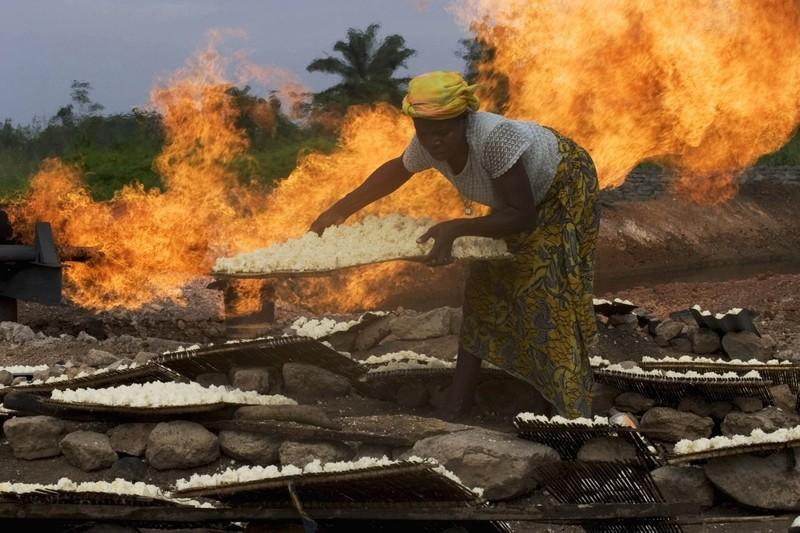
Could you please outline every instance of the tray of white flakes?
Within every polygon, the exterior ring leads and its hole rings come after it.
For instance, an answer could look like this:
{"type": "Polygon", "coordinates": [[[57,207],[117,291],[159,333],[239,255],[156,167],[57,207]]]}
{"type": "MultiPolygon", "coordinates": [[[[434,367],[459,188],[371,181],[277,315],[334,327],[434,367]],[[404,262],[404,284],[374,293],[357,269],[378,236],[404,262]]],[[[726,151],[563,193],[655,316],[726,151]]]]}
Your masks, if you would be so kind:
{"type": "MultiPolygon", "coordinates": [[[[256,277],[309,276],[325,274],[343,269],[400,260],[423,262],[433,246],[433,240],[419,244],[416,240],[437,222],[429,219],[416,219],[394,214],[383,217],[370,216],[355,224],[329,227],[321,237],[312,232],[269,247],[218,259],[213,268],[213,274],[218,277],[256,277]]],[[[455,240],[452,251],[453,258],[457,260],[498,260],[510,258],[505,242],[501,240],[479,237],[461,237],[455,240]]]]}
{"type": "Polygon", "coordinates": [[[165,505],[186,506],[202,508],[214,508],[211,502],[203,502],[187,498],[176,498],[162,491],[159,487],[141,482],[131,482],[118,478],[111,482],[102,481],[78,482],[65,478],[61,478],[55,483],[51,484],[0,482],[0,501],[27,503],[69,503],[74,502],[82,504],[114,504],[139,506],[146,505],[165,505]]]}
{"type": "Polygon", "coordinates": [[[242,405],[296,405],[295,401],[280,395],[262,395],[254,392],[215,386],[204,387],[196,383],[153,382],[97,389],[53,390],[49,399],[19,392],[9,394],[4,402],[8,407],[27,413],[48,414],[73,418],[103,416],[146,418],[158,418],[163,416],[205,414],[221,411],[232,411],[242,405]]]}
{"type": "Polygon", "coordinates": [[[396,461],[383,457],[363,457],[355,461],[324,463],[317,459],[300,467],[290,464],[280,468],[275,466],[246,466],[206,475],[194,474],[188,479],[181,479],[176,482],[176,495],[187,497],[205,496],[233,503],[256,502],[264,506],[271,502],[284,502],[289,498],[284,486],[291,481],[306,505],[323,502],[354,503],[363,505],[367,502],[421,502],[441,500],[452,502],[464,502],[477,501],[482,495],[482,488],[467,488],[457,476],[431,459],[413,456],[403,461],[396,461]]]}
{"type": "Polygon", "coordinates": [[[690,439],[683,439],[676,443],[669,461],[671,463],[682,463],[722,456],[747,454],[751,453],[800,447],[800,425],[789,428],[781,428],[772,432],[766,432],[759,428],[754,429],[749,435],[742,435],[718,436],[710,438],[690,439]]]}

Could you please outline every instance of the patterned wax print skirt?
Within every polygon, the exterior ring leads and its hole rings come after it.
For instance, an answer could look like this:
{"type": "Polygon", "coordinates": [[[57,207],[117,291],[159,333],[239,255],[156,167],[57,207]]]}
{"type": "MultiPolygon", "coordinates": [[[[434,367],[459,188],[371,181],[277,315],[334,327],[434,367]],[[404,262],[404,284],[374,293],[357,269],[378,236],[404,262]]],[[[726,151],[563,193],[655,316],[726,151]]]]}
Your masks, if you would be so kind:
{"type": "Polygon", "coordinates": [[[462,349],[532,384],[556,409],[559,414],[569,417],[588,416],[591,411],[592,374],[589,363],[588,346],[596,341],[597,330],[592,302],[594,255],[599,227],[598,182],[595,168],[589,154],[572,141],[557,134],[562,158],[548,192],[537,208],[537,224],[533,231],[507,236],[506,241],[513,258],[506,261],[483,261],[472,264],[465,291],[464,316],[460,339],[462,349]]]}

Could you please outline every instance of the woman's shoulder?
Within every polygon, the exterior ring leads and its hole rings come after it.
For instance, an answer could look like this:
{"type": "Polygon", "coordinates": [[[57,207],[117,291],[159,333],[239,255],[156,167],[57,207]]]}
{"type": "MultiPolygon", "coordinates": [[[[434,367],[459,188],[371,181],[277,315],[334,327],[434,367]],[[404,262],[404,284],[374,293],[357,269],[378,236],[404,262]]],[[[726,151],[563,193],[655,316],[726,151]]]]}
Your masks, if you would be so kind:
{"type": "Polygon", "coordinates": [[[527,136],[531,130],[546,129],[534,121],[512,119],[495,113],[487,112],[476,112],[472,114],[470,126],[474,137],[483,141],[490,137],[494,137],[493,132],[496,134],[499,127],[500,131],[505,130],[514,131],[523,136],[527,136]]]}

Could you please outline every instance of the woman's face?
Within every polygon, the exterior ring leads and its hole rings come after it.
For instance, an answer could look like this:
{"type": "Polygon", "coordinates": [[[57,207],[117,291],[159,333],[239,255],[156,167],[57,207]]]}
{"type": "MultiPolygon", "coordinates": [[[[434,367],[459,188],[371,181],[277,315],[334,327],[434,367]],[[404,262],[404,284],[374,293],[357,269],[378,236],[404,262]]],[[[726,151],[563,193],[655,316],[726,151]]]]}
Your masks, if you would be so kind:
{"type": "Polygon", "coordinates": [[[466,132],[466,114],[455,118],[443,120],[433,120],[417,118],[413,119],[417,137],[421,144],[431,155],[435,160],[444,161],[453,158],[458,151],[463,145],[466,132]]]}

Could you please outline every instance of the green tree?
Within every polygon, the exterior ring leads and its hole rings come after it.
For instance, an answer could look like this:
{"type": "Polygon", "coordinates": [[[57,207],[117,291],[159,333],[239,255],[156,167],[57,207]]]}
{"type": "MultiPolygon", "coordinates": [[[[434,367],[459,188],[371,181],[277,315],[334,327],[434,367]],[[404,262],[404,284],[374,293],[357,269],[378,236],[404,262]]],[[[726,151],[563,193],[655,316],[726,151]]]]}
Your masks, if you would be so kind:
{"type": "Polygon", "coordinates": [[[314,94],[313,100],[315,105],[327,106],[332,105],[345,108],[349,105],[385,101],[398,106],[402,99],[406,85],[410,79],[406,77],[394,78],[395,71],[401,67],[406,68],[406,61],[417,52],[405,46],[405,39],[397,34],[391,34],[379,42],[377,36],[380,24],[371,24],[364,30],[349,28],[346,41],[337,41],[332,49],[342,57],[329,56],[313,60],[307,67],[308,72],[321,72],[338,75],[341,79],[339,83],[319,93],[314,94]]]}
{"type": "Polygon", "coordinates": [[[501,113],[505,110],[508,99],[508,79],[506,75],[492,67],[496,52],[495,48],[483,39],[476,37],[458,40],[462,48],[455,54],[466,62],[464,76],[466,81],[471,84],[479,83],[478,93],[482,100],[489,104],[484,107],[489,111],[501,113]]]}
{"type": "Polygon", "coordinates": [[[79,115],[92,115],[104,109],[103,105],[92,101],[89,95],[92,89],[89,82],[84,81],[72,80],[70,95],[74,103],[78,105],[79,115]]]}

